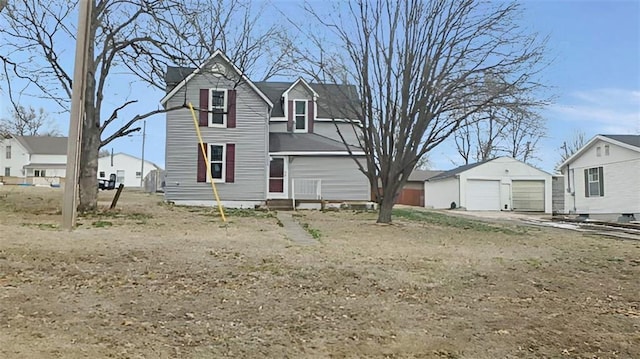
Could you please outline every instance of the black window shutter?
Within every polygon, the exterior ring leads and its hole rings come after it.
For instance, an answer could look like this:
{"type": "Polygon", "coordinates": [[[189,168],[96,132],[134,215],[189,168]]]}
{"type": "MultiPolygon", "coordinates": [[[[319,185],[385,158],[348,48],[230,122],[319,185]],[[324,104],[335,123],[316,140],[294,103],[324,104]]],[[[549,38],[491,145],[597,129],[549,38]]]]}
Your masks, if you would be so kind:
{"type": "Polygon", "coordinates": [[[589,197],[589,182],[588,173],[588,169],[586,169],[584,170],[584,174],[585,192],[585,197],[589,197]]]}
{"type": "Polygon", "coordinates": [[[600,196],[604,196],[604,182],[603,167],[599,167],[598,169],[599,175],[599,181],[600,191],[600,196]]]}

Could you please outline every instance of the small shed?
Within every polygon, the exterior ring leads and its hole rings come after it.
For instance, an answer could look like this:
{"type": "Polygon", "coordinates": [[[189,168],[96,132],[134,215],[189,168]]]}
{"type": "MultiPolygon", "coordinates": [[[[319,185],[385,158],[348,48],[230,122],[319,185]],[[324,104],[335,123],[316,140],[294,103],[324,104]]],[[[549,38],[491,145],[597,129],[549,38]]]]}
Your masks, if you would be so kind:
{"type": "Polygon", "coordinates": [[[548,173],[513,158],[507,157],[500,157],[486,161],[466,165],[447,171],[428,179],[425,183],[425,207],[440,209],[455,207],[461,207],[471,211],[488,211],[509,210],[552,213],[552,176],[548,173]]]}
{"type": "Polygon", "coordinates": [[[424,184],[426,180],[437,175],[442,173],[444,171],[422,170],[415,169],[410,175],[406,183],[400,192],[395,202],[396,204],[400,204],[424,207],[425,199],[424,184]]]}

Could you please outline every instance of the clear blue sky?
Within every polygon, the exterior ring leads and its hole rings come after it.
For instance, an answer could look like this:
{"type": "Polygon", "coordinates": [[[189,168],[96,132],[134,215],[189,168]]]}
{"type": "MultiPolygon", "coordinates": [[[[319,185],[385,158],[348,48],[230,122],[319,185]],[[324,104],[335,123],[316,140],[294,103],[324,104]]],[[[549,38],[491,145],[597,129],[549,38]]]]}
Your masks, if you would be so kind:
{"type": "MultiPolygon", "coordinates": [[[[544,74],[545,82],[556,97],[554,103],[542,112],[547,121],[548,135],[541,143],[538,155],[541,159],[534,164],[551,173],[559,157],[558,150],[564,140],[568,140],[578,130],[584,131],[588,138],[600,133],[617,134],[640,134],[640,0],[616,1],[541,1],[529,0],[524,2],[523,25],[536,32],[549,36],[549,56],[553,61],[544,74]]],[[[163,166],[165,130],[164,115],[147,119],[147,137],[145,158],[163,166]]],[[[163,93],[157,90],[130,85],[124,81],[113,86],[122,89],[120,95],[127,96],[144,91],[145,95],[136,108],[141,111],[157,108],[163,93]]],[[[443,143],[430,154],[432,167],[436,169],[449,169],[460,162],[451,143],[443,143]]],[[[142,137],[138,134],[113,141],[108,147],[116,152],[124,152],[137,156],[141,155],[142,137]]],[[[56,115],[57,128],[65,134],[68,129],[68,114],[56,115]]],[[[41,106],[42,101],[24,98],[20,101],[25,105],[41,106]]],[[[5,100],[0,105],[0,116],[7,116],[9,108],[5,100]]],[[[289,9],[298,2],[285,1],[275,1],[276,5],[283,5],[289,9]]],[[[135,114],[124,110],[123,116],[135,114]]]]}

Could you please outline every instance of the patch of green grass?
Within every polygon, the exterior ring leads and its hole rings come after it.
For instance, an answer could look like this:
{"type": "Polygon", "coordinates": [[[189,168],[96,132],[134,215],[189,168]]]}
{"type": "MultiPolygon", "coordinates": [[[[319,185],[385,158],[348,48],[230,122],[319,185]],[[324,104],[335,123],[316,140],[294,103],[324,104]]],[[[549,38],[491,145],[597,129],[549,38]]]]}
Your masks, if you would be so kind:
{"type": "Polygon", "coordinates": [[[113,223],[109,221],[97,220],[99,221],[96,221],[92,222],[92,226],[98,228],[100,228],[109,227],[113,225],[113,223]]]}
{"type": "Polygon", "coordinates": [[[301,225],[314,239],[318,240],[320,239],[322,235],[319,229],[314,228],[312,227],[307,223],[301,223],[301,225]]]}
{"type": "Polygon", "coordinates": [[[50,229],[58,229],[59,227],[59,225],[58,224],[50,223],[22,223],[22,226],[29,226],[38,227],[38,228],[43,230],[50,229]]]}
{"type": "Polygon", "coordinates": [[[145,221],[154,217],[150,214],[141,212],[123,212],[116,210],[103,210],[105,211],[100,211],[86,212],[81,214],[81,217],[90,218],[109,218],[130,220],[137,221],[145,221]]]}
{"type": "Polygon", "coordinates": [[[525,260],[525,262],[536,269],[542,268],[543,262],[541,259],[537,258],[529,258],[525,260]]]}
{"type": "Polygon", "coordinates": [[[448,215],[440,213],[428,211],[406,209],[393,209],[393,216],[403,218],[412,221],[424,222],[438,226],[458,228],[468,230],[472,230],[484,232],[502,232],[506,234],[517,235],[526,234],[525,230],[521,228],[517,231],[510,228],[495,225],[491,225],[481,221],[473,220],[455,216],[448,215]]]}
{"type": "Polygon", "coordinates": [[[263,218],[271,218],[275,216],[270,212],[262,210],[250,209],[238,209],[228,208],[224,210],[226,215],[232,217],[240,217],[263,218]]]}

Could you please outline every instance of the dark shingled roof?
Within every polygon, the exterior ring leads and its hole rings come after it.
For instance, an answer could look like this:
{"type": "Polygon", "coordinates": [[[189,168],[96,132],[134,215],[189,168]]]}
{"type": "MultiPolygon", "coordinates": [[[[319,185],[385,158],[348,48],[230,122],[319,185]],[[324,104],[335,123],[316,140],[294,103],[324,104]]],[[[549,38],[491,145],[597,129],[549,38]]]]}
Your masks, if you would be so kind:
{"type": "MultiPolygon", "coordinates": [[[[317,117],[331,119],[356,119],[359,106],[358,96],[355,85],[319,84],[313,82],[310,86],[319,96],[317,117]]],[[[282,105],[282,99],[283,93],[295,82],[274,82],[266,81],[264,82],[254,82],[255,86],[274,104],[271,114],[272,117],[283,117],[284,113],[282,105]]],[[[195,70],[195,68],[183,67],[168,67],[165,76],[165,81],[167,86],[166,91],[168,93],[179,83],[195,70]]]]}
{"type": "MultiPolygon", "coordinates": [[[[347,150],[343,143],[314,133],[269,133],[269,152],[346,152],[347,150]]],[[[351,150],[361,152],[361,149],[351,146],[350,147],[351,150]]]]}
{"type": "Polygon", "coordinates": [[[640,135],[601,135],[603,136],[619,142],[620,142],[640,148],[640,135]]]}
{"type": "Polygon", "coordinates": [[[39,136],[15,136],[16,140],[25,147],[26,150],[31,154],[65,155],[67,154],[67,137],[39,136]]]}
{"type": "Polygon", "coordinates": [[[443,173],[443,171],[433,170],[420,170],[414,169],[410,175],[409,176],[408,181],[415,182],[422,182],[426,180],[434,177],[438,175],[443,173]]]}
{"type": "Polygon", "coordinates": [[[487,160],[482,162],[474,163],[460,166],[451,170],[446,171],[441,173],[441,174],[435,176],[428,179],[430,181],[435,180],[439,180],[449,178],[454,176],[460,173],[468,170],[488,162],[492,160],[491,158],[491,160],[487,160]]]}

